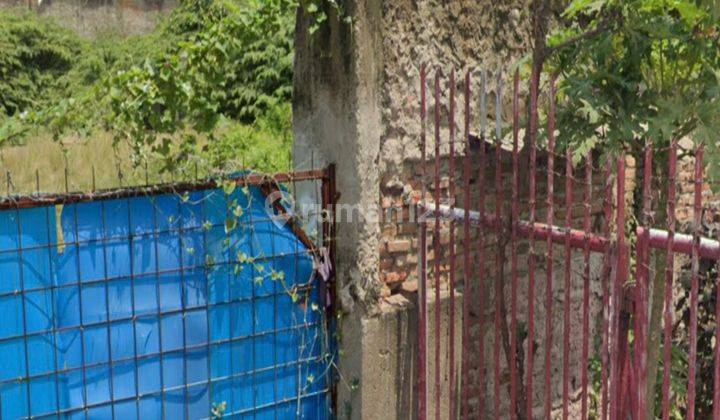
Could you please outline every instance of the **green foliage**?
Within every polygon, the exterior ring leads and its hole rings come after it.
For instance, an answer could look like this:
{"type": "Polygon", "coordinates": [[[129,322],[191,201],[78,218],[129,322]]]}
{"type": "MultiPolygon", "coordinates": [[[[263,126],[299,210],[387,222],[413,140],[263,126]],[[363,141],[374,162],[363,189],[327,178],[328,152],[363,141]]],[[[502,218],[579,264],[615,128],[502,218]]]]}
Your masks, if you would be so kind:
{"type": "MultiPolygon", "coordinates": [[[[49,22],[42,21],[29,14],[1,16],[21,27],[36,28],[34,43],[57,49],[48,40],[51,35],[68,37],[69,41],[60,45],[76,48],[63,56],[61,77],[52,79],[58,87],[50,90],[45,84],[38,84],[35,90],[43,94],[28,95],[27,83],[0,82],[3,103],[17,102],[17,98],[47,98],[41,102],[23,104],[22,113],[0,112],[0,140],[21,139],[40,130],[49,131],[57,140],[72,132],[88,138],[97,128],[111,132],[116,142],[126,142],[132,145],[137,163],[154,156],[162,158],[164,170],[178,170],[182,163],[189,164],[189,158],[210,160],[216,168],[235,167],[241,161],[263,170],[288,169],[291,137],[289,100],[292,93],[293,31],[297,4],[293,0],[247,1],[219,0],[184,0],[152,34],[118,40],[117,34],[109,33],[92,42],[83,40],[49,22]],[[11,98],[4,93],[8,85],[16,94],[11,98]]],[[[0,47],[0,63],[17,61],[0,47]]],[[[16,65],[28,67],[26,73],[38,72],[31,61],[16,65]]],[[[10,31],[11,25],[3,25],[0,31],[10,31]]]]}
{"type": "Polygon", "coordinates": [[[217,15],[210,14],[204,19],[205,27],[190,35],[187,41],[180,41],[171,52],[156,62],[147,61],[143,64],[118,73],[106,83],[110,93],[109,116],[120,138],[129,138],[142,144],[164,147],[154,144],[159,135],[174,133],[187,128],[200,132],[207,132],[213,129],[221,115],[250,123],[269,107],[288,100],[291,94],[292,68],[292,16],[287,15],[287,0],[263,2],[255,8],[245,9],[214,20],[217,15]]]}
{"type": "MultiPolygon", "coordinates": [[[[706,160],[712,178],[720,177],[720,149],[716,134],[720,129],[720,3],[713,0],[574,0],[557,15],[559,26],[548,38],[548,61],[558,78],[558,110],[559,144],[572,147],[576,159],[585,156],[591,148],[634,155],[641,163],[646,139],[653,139],[657,161],[667,162],[667,144],[676,139],[687,138],[705,146],[709,156],[706,160]]],[[[681,307],[676,308],[681,314],[672,344],[670,373],[672,418],[684,417],[687,384],[687,336],[681,337],[688,328],[687,299],[681,295],[681,307]]],[[[698,418],[708,418],[711,401],[712,343],[714,317],[704,316],[699,319],[698,361],[698,379],[696,413],[698,418]]],[[[659,415],[663,371],[654,364],[648,371],[655,388],[648,396],[648,405],[659,415]]],[[[661,328],[661,311],[653,307],[650,329],[661,328]]],[[[667,182],[666,165],[656,165],[657,182],[667,182]]],[[[662,306],[661,290],[654,290],[652,301],[662,306]]],[[[636,194],[633,208],[638,216],[642,207],[636,194]]],[[[659,343],[649,344],[649,355],[655,356],[659,343]]],[[[662,193],[656,208],[664,209],[662,193]]],[[[689,285],[683,284],[682,291],[689,294],[689,285]]],[[[632,244],[635,231],[628,235],[632,244]]]]}
{"type": "Polygon", "coordinates": [[[13,115],[24,112],[27,108],[44,106],[49,99],[59,96],[67,89],[67,81],[62,77],[70,72],[85,46],[85,42],[73,33],[60,27],[50,20],[27,13],[17,14],[12,11],[0,9],[0,114],[13,115]]]}
{"type": "MultiPolygon", "coordinates": [[[[58,89],[48,89],[40,83],[35,89],[43,95],[26,95],[24,86],[15,89],[16,97],[48,98],[41,103],[23,104],[22,114],[6,112],[7,119],[0,114],[0,141],[21,139],[39,130],[50,132],[56,140],[74,132],[83,139],[99,129],[112,133],[116,144],[122,142],[131,145],[136,163],[159,157],[165,171],[186,170],[205,158],[216,168],[237,167],[238,162],[264,170],[288,170],[291,139],[289,100],[292,94],[293,40],[297,7],[302,7],[309,16],[313,33],[333,15],[348,23],[344,10],[338,0],[245,0],[183,0],[152,34],[118,40],[117,34],[109,33],[94,41],[84,41],[66,31],[50,31],[43,29],[36,43],[46,46],[48,33],[72,37],[73,54],[65,54],[62,77],[57,78],[58,89]]],[[[29,28],[38,26],[35,16],[11,17],[29,28]]],[[[4,52],[0,47],[0,63],[4,52]]]]}
{"type": "Polygon", "coordinates": [[[338,0],[301,0],[300,4],[303,9],[310,17],[310,22],[309,31],[312,36],[329,20],[329,13],[333,13],[338,16],[340,20],[347,24],[351,24],[352,20],[351,16],[347,15],[344,8],[338,0]]]}
{"type": "Polygon", "coordinates": [[[215,137],[214,141],[208,144],[204,154],[210,166],[225,171],[232,171],[247,168],[252,168],[269,172],[287,171],[291,169],[291,154],[292,140],[291,111],[289,103],[273,107],[254,123],[250,125],[228,121],[219,124],[219,132],[215,137]]]}
{"type": "Polygon", "coordinates": [[[720,10],[716,2],[708,0],[576,0],[571,3],[561,16],[562,27],[549,37],[551,52],[550,61],[559,75],[559,105],[558,126],[562,128],[559,141],[573,145],[575,150],[586,150],[589,144],[601,143],[604,148],[637,151],[643,147],[645,138],[650,137],[658,144],[668,144],[671,139],[689,136],[698,144],[704,142],[717,154],[716,133],[720,128],[720,115],[717,111],[720,94],[720,10]]]}

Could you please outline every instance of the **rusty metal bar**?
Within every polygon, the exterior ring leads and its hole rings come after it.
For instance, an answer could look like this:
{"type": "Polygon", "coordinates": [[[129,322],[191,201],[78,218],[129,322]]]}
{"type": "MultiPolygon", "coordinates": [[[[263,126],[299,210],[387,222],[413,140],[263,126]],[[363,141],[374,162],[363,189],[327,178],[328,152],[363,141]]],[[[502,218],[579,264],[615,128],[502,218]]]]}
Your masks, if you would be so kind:
{"type": "MultiPolygon", "coordinates": [[[[553,246],[552,235],[548,235],[546,239],[547,247],[546,288],[545,341],[544,388],[544,408],[545,418],[550,418],[551,413],[552,391],[550,377],[552,349],[552,309],[553,293],[552,289],[553,275],[553,246]]],[[[552,78],[550,90],[550,110],[548,116],[548,163],[547,186],[547,226],[552,227],[554,223],[554,164],[555,142],[555,80],[552,78]]],[[[530,114],[535,114],[538,110],[533,110],[530,114]]]]}
{"type": "MultiPolygon", "coordinates": [[[[484,338],[485,316],[485,264],[485,224],[479,223],[477,230],[477,263],[479,272],[477,299],[480,305],[478,312],[478,383],[478,416],[485,417],[485,346],[484,338]]],[[[486,155],[487,123],[487,94],[486,85],[487,79],[486,70],[482,70],[481,75],[480,98],[480,125],[478,181],[478,215],[481,221],[486,217],[485,208],[485,188],[486,176],[485,167],[487,162],[486,155]]]]}
{"type": "MultiPolygon", "coordinates": [[[[529,243],[528,258],[528,335],[526,379],[526,403],[525,414],[528,418],[532,417],[534,405],[533,391],[534,379],[534,361],[535,351],[533,343],[535,342],[535,249],[536,232],[535,229],[529,229],[528,236],[529,243]]],[[[529,125],[529,205],[529,226],[534,226],[536,222],[536,197],[537,193],[536,180],[536,171],[537,149],[536,145],[537,129],[537,106],[536,95],[531,98],[531,109],[534,110],[535,115],[530,118],[529,125]]],[[[537,95],[537,86],[531,81],[531,90],[537,95]]]]}
{"type": "MultiPolygon", "coordinates": [[[[650,275],[649,266],[650,249],[649,244],[649,230],[644,230],[638,238],[636,270],[637,284],[636,290],[635,341],[635,362],[637,386],[636,385],[637,404],[636,419],[645,420],[647,413],[646,385],[647,381],[647,357],[648,319],[649,279],[650,275]]],[[[643,173],[643,208],[642,221],[645,226],[650,226],[652,219],[651,206],[653,158],[653,143],[649,138],[646,143],[643,173]]]]}
{"type": "MultiPolygon", "coordinates": [[[[601,353],[601,420],[607,420],[608,416],[608,407],[609,399],[608,390],[609,352],[610,335],[609,337],[610,314],[609,285],[611,266],[611,248],[607,247],[604,254],[603,261],[603,268],[601,280],[602,284],[603,308],[603,317],[601,353]]],[[[605,222],[603,232],[607,239],[610,235],[610,222],[612,218],[612,173],[611,164],[612,160],[610,156],[606,156],[604,198],[604,208],[603,212],[605,222]]]]}
{"type": "MultiPolygon", "coordinates": [[[[720,419],[720,345],[715,344],[714,353],[714,376],[713,399],[713,419],[720,419]]],[[[715,281],[716,295],[715,315],[716,323],[715,339],[716,343],[720,343],[720,304],[716,303],[720,301],[720,262],[718,262],[716,268],[718,272],[718,276],[715,281]]],[[[717,238],[720,242],[720,229],[717,232],[717,238]]]]}
{"type": "MultiPolygon", "coordinates": [[[[329,315],[326,321],[326,325],[330,328],[335,320],[339,310],[337,299],[337,286],[336,269],[337,265],[336,256],[336,243],[337,219],[334,209],[339,198],[336,182],[336,166],[334,163],[327,166],[327,178],[322,182],[323,190],[327,191],[327,196],[323,205],[326,212],[325,218],[330,218],[330,220],[325,220],[327,227],[327,236],[323,238],[323,244],[327,251],[327,257],[330,264],[330,275],[327,281],[327,285],[324,298],[326,299],[326,310],[329,315]]],[[[332,386],[331,392],[333,412],[337,412],[337,386],[332,386]]],[[[292,182],[292,191],[294,197],[295,195],[295,182],[292,182]]]]}
{"type": "MultiPolygon", "coordinates": [[[[649,248],[666,249],[671,245],[671,250],[676,253],[680,253],[690,255],[693,251],[693,235],[681,234],[674,233],[671,240],[670,230],[646,229],[640,226],[637,230],[638,235],[643,234],[647,231],[649,248]]],[[[720,259],[720,241],[700,237],[699,241],[697,251],[700,258],[717,260],[720,259]]]]}
{"type": "MultiPolygon", "coordinates": [[[[456,260],[455,237],[455,220],[451,218],[449,229],[449,246],[450,250],[449,273],[449,295],[450,299],[449,306],[449,374],[449,410],[450,418],[456,418],[455,351],[455,279],[456,260]]],[[[449,159],[449,195],[451,208],[455,207],[455,128],[455,70],[452,68],[450,76],[449,132],[450,130],[449,159]]]]}
{"type": "Polygon", "coordinates": [[[675,217],[676,184],[677,170],[677,151],[678,143],[676,139],[672,139],[670,148],[668,162],[668,182],[667,215],[668,230],[666,244],[666,264],[664,294],[664,333],[663,356],[662,409],[662,416],[663,420],[668,420],[670,413],[670,371],[667,367],[671,365],[671,349],[673,314],[672,286],[674,274],[674,265],[675,217]]]}
{"type": "Polygon", "coordinates": [[[583,248],[587,239],[590,250],[594,252],[605,252],[608,248],[609,240],[605,237],[593,234],[587,235],[581,230],[572,229],[568,232],[566,229],[556,226],[548,227],[548,224],[536,223],[532,226],[527,222],[519,222],[518,232],[523,236],[529,237],[531,231],[537,240],[544,240],[549,243],[564,244],[568,236],[570,240],[570,246],[573,248],[583,248]]]}
{"type": "MultiPolygon", "coordinates": [[[[419,312],[418,317],[419,328],[418,335],[418,420],[425,420],[427,416],[427,384],[426,380],[427,370],[427,260],[427,226],[425,218],[420,218],[420,265],[419,303],[418,308],[419,312]]],[[[426,67],[423,63],[420,70],[421,90],[421,168],[422,200],[425,200],[427,192],[426,181],[427,172],[426,163],[427,158],[426,154],[427,144],[426,131],[427,117],[426,94],[426,67]]]]}
{"type": "MultiPolygon", "coordinates": [[[[568,231],[565,227],[554,226],[548,227],[548,224],[536,222],[532,226],[529,221],[519,220],[517,227],[518,238],[529,238],[531,234],[538,240],[551,241],[556,244],[564,244],[567,237],[570,236],[570,247],[584,249],[586,238],[591,252],[605,252],[610,242],[606,237],[590,233],[586,235],[584,230],[570,229],[568,236],[568,231]]],[[[451,209],[448,205],[440,205],[436,211],[434,203],[423,203],[421,206],[433,216],[437,210],[443,218],[450,218],[460,221],[464,220],[466,211],[460,208],[451,209]]],[[[469,218],[472,225],[490,228],[496,228],[495,216],[486,214],[482,215],[477,211],[469,211],[469,218]]]]}
{"type": "MultiPolygon", "coordinates": [[[[525,220],[519,220],[517,226],[518,238],[529,238],[531,234],[538,240],[550,240],[556,244],[565,244],[565,239],[569,235],[571,248],[584,249],[586,238],[591,252],[606,252],[611,241],[603,234],[586,234],[584,230],[570,229],[568,234],[567,228],[554,225],[550,227],[545,223],[537,222],[533,224],[525,220]]],[[[636,227],[636,234],[641,237],[647,231],[649,248],[665,249],[669,243],[670,232],[657,229],[647,229],[643,227],[636,227]]],[[[700,258],[716,260],[720,259],[720,241],[701,237],[698,250],[700,258]]],[[[673,252],[690,255],[692,251],[692,235],[674,234],[671,243],[673,252]]],[[[470,223],[476,226],[481,224],[486,227],[496,228],[495,216],[486,214],[481,217],[477,211],[470,211],[470,223]]],[[[440,205],[438,211],[442,217],[453,218],[457,221],[464,220],[465,209],[456,208],[451,211],[449,206],[440,205]]],[[[434,203],[423,203],[422,207],[434,214],[434,203]]]]}
{"type": "Polygon", "coordinates": [[[583,224],[583,229],[585,233],[583,248],[584,267],[583,282],[582,325],[582,349],[580,369],[581,381],[581,419],[584,420],[588,418],[588,373],[589,367],[588,363],[589,353],[589,311],[590,277],[591,269],[590,260],[591,209],[592,209],[591,199],[592,191],[592,174],[593,156],[591,150],[586,157],[585,168],[585,187],[583,201],[584,205],[583,224]]]}
{"type": "MultiPolygon", "coordinates": [[[[468,418],[468,402],[469,398],[468,394],[469,386],[468,379],[469,333],[469,318],[471,255],[470,254],[471,240],[470,235],[470,213],[466,211],[463,223],[463,306],[462,350],[461,361],[462,368],[461,375],[462,390],[461,403],[461,412],[463,420],[468,418]]],[[[469,209],[471,204],[470,199],[470,146],[470,122],[471,118],[470,109],[470,84],[471,80],[470,73],[468,70],[465,77],[464,92],[464,125],[465,147],[463,159],[464,203],[464,208],[469,209]]]]}
{"type": "Polygon", "coordinates": [[[690,307],[689,349],[688,370],[687,412],[685,417],[689,420],[695,419],[696,377],[697,341],[697,321],[699,282],[699,267],[700,257],[699,252],[702,215],[703,162],[704,147],[701,143],[697,148],[695,155],[694,194],[693,229],[693,244],[691,256],[692,264],[690,307]]]}
{"type": "MultiPolygon", "coordinates": [[[[130,188],[124,188],[94,191],[90,193],[81,192],[60,194],[38,194],[6,197],[0,198],[0,210],[19,209],[58,205],[64,205],[87,202],[129,198],[153,195],[190,192],[207,189],[212,189],[220,187],[221,183],[213,179],[195,183],[176,183],[130,188]]],[[[327,179],[327,169],[312,169],[314,170],[280,173],[270,175],[260,174],[247,174],[232,178],[237,185],[262,185],[268,183],[283,183],[327,179]]]]}
{"type": "MultiPolygon", "coordinates": [[[[495,230],[497,245],[495,262],[496,268],[494,287],[495,294],[494,299],[494,334],[493,351],[494,373],[494,414],[496,419],[500,419],[500,407],[501,403],[500,388],[500,377],[501,373],[500,364],[501,319],[502,301],[504,297],[502,293],[502,285],[504,274],[503,266],[504,264],[503,251],[504,246],[502,238],[502,223],[495,223],[495,230]]],[[[496,134],[495,167],[495,220],[502,220],[503,195],[502,176],[502,91],[503,85],[502,72],[499,68],[497,73],[495,118],[496,134]]]]}
{"type": "Polygon", "coordinates": [[[572,179],[573,175],[572,154],[571,148],[567,146],[565,158],[566,162],[565,169],[565,224],[566,228],[564,256],[564,303],[563,356],[563,419],[567,420],[569,412],[569,398],[570,356],[570,307],[571,295],[570,291],[571,287],[571,242],[570,232],[572,228],[572,211],[573,202],[572,179]]]}
{"type": "Polygon", "coordinates": [[[434,319],[435,325],[434,342],[434,356],[435,364],[434,368],[435,404],[434,410],[436,419],[439,420],[441,415],[440,408],[441,393],[440,350],[441,313],[440,304],[440,227],[440,217],[437,213],[440,203],[440,107],[440,70],[436,68],[435,81],[435,107],[434,111],[435,145],[435,154],[434,177],[435,186],[434,194],[436,213],[434,222],[433,243],[434,276],[435,286],[434,319]]]}
{"type": "Polygon", "coordinates": [[[622,407],[622,384],[621,379],[623,358],[626,352],[625,345],[626,339],[620,331],[622,326],[621,313],[623,301],[623,285],[626,278],[625,263],[625,249],[626,245],[625,236],[625,188],[626,184],[625,175],[625,157],[621,152],[617,159],[617,192],[616,196],[617,204],[616,222],[617,240],[617,265],[613,287],[611,304],[612,312],[612,329],[613,338],[610,350],[611,354],[610,397],[610,418],[614,420],[620,418],[622,407]]]}
{"type": "Polygon", "coordinates": [[[510,341],[510,382],[511,386],[510,405],[510,418],[513,419],[517,418],[518,379],[517,364],[517,310],[518,276],[518,241],[517,226],[519,218],[519,100],[519,70],[515,70],[513,85],[513,104],[512,102],[513,122],[512,178],[511,229],[511,321],[510,332],[511,336],[510,341]]]}

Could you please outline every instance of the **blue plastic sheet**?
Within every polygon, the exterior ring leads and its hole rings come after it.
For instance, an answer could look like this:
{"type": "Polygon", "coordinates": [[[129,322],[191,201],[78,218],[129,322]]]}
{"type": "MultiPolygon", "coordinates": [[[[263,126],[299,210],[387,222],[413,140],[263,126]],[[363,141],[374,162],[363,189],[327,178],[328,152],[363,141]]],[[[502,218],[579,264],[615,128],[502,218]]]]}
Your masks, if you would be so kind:
{"type": "Polygon", "coordinates": [[[287,227],[276,225],[265,212],[263,194],[253,187],[246,193],[238,189],[229,196],[219,190],[199,191],[185,196],[167,195],[81,203],[63,206],[0,211],[0,413],[3,419],[29,418],[136,419],[198,419],[211,417],[213,408],[231,418],[328,418],[327,349],[323,317],[310,254],[287,227]],[[237,226],[225,226],[236,205],[241,209],[237,226]]]}

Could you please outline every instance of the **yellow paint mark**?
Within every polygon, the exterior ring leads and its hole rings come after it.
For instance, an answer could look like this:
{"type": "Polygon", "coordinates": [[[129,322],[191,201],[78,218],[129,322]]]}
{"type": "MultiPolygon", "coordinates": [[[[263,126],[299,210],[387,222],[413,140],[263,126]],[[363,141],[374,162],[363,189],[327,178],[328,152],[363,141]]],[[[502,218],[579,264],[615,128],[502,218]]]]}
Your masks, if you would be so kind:
{"type": "Polygon", "coordinates": [[[60,255],[64,252],[65,248],[64,236],[62,226],[62,217],[63,205],[59,204],[55,206],[56,235],[57,233],[57,250],[60,255]]]}

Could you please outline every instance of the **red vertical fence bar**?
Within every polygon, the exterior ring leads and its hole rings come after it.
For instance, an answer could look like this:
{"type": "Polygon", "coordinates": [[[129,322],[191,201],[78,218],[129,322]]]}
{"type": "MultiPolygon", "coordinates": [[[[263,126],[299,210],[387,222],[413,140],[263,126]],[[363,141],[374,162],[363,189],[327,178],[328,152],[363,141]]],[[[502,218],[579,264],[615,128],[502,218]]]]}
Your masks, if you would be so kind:
{"type": "Polygon", "coordinates": [[[495,211],[496,255],[495,262],[496,266],[494,286],[494,334],[493,353],[494,375],[494,417],[500,419],[500,377],[501,373],[500,362],[501,320],[502,294],[503,264],[502,221],[503,194],[502,181],[502,71],[498,69],[496,81],[496,107],[495,111],[496,139],[495,168],[495,211]]]}
{"type": "Polygon", "coordinates": [[[433,238],[434,283],[435,291],[434,314],[435,331],[434,334],[434,386],[435,418],[439,420],[441,414],[440,409],[441,391],[440,350],[441,352],[440,337],[441,312],[440,303],[440,249],[439,245],[440,241],[440,131],[440,111],[441,107],[440,102],[440,70],[436,68],[435,81],[435,107],[434,112],[435,134],[434,194],[435,214],[433,238]]]}
{"type": "MultiPolygon", "coordinates": [[[[485,347],[484,339],[485,321],[485,304],[486,300],[485,289],[485,237],[486,229],[485,224],[479,223],[477,230],[477,263],[478,281],[477,298],[480,306],[478,310],[478,353],[477,357],[478,363],[478,416],[484,417],[485,413],[485,347]]],[[[481,220],[485,220],[485,192],[486,174],[485,169],[487,161],[486,156],[487,121],[487,92],[486,88],[487,78],[486,72],[484,69],[481,73],[480,100],[480,134],[478,179],[477,183],[478,195],[478,210],[481,220]]]]}
{"type": "Polygon", "coordinates": [[[697,341],[697,321],[699,282],[699,251],[701,228],[702,206],[703,170],[703,144],[696,148],[695,159],[694,184],[693,236],[693,242],[691,258],[692,262],[692,267],[690,303],[689,355],[688,362],[688,375],[687,408],[686,419],[691,420],[695,419],[696,377],[697,341]]]}
{"type": "MultiPolygon", "coordinates": [[[[715,315],[716,323],[715,337],[716,345],[714,351],[714,376],[713,399],[713,419],[720,419],[720,303],[720,260],[716,261],[717,278],[715,279],[716,295],[715,315]]],[[[718,229],[716,233],[716,239],[720,244],[720,229],[718,229]]]]}
{"type": "MultiPolygon", "coordinates": [[[[533,344],[535,341],[535,233],[532,229],[529,234],[528,269],[528,339],[526,377],[526,407],[525,411],[528,418],[532,418],[534,404],[534,357],[535,353],[533,344]]],[[[531,116],[529,123],[529,203],[529,221],[532,227],[536,221],[536,157],[537,111],[537,103],[536,99],[537,87],[534,80],[531,83],[531,96],[530,105],[531,113],[535,116],[531,116]]]]}
{"type": "Polygon", "coordinates": [[[566,148],[565,187],[565,227],[566,227],[564,248],[564,309],[563,354],[563,419],[567,419],[569,414],[570,360],[570,326],[571,276],[571,238],[573,203],[573,190],[572,179],[573,175],[572,152],[569,146],[566,148]]]}
{"type": "MultiPolygon", "coordinates": [[[[677,164],[677,148],[678,144],[677,140],[673,139],[670,144],[668,163],[668,182],[667,215],[668,241],[666,245],[666,263],[664,293],[664,321],[663,366],[671,366],[671,361],[673,310],[672,288],[674,272],[674,253],[673,244],[675,236],[675,212],[676,190],[677,164]]],[[[668,420],[670,415],[670,369],[663,369],[662,394],[662,420],[668,420]]]]}
{"type": "Polygon", "coordinates": [[[582,349],[580,369],[581,381],[581,419],[585,420],[588,416],[588,373],[589,367],[588,363],[589,351],[589,308],[590,286],[590,275],[591,271],[590,260],[590,243],[589,238],[591,231],[591,216],[592,206],[591,202],[592,190],[592,175],[593,155],[591,150],[586,158],[585,169],[585,187],[583,199],[584,208],[583,219],[583,228],[584,234],[583,253],[584,263],[583,286],[582,319],[582,349]]]}
{"type": "Polygon", "coordinates": [[[635,363],[637,383],[635,388],[637,397],[637,408],[636,419],[645,420],[647,413],[646,394],[647,372],[647,348],[649,313],[648,314],[649,282],[650,275],[649,266],[650,249],[649,238],[649,232],[652,221],[652,203],[651,196],[653,164],[653,143],[649,138],[646,143],[643,172],[643,205],[642,222],[645,228],[642,234],[638,239],[638,251],[636,269],[636,307],[635,330],[635,363]]]}
{"type": "Polygon", "coordinates": [[[471,298],[470,287],[471,264],[470,253],[471,240],[470,235],[470,214],[469,210],[471,205],[470,196],[470,123],[471,118],[470,111],[470,74],[468,70],[465,77],[464,90],[464,144],[465,146],[463,160],[464,199],[463,206],[465,210],[463,221],[463,314],[462,349],[461,361],[462,367],[461,382],[462,386],[461,407],[461,414],[464,419],[468,419],[468,398],[469,382],[468,378],[469,334],[469,307],[471,298]]]}
{"type": "Polygon", "coordinates": [[[519,108],[519,70],[515,70],[513,85],[513,122],[512,179],[511,240],[511,317],[510,360],[510,381],[511,385],[510,406],[510,418],[514,420],[517,416],[517,399],[518,395],[517,370],[517,305],[518,273],[517,228],[519,216],[519,108]]]}
{"type": "MultiPolygon", "coordinates": [[[[553,293],[552,289],[553,277],[553,252],[552,235],[548,235],[547,240],[546,292],[545,347],[544,384],[544,412],[546,420],[550,418],[552,398],[551,379],[552,337],[552,309],[553,293]]],[[[554,222],[554,165],[555,143],[555,80],[552,78],[550,90],[550,110],[548,116],[548,146],[547,181],[547,226],[553,226],[554,222]]],[[[536,109],[530,112],[535,113],[536,109]]]]}
{"type": "MultiPolygon", "coordinates": [[[[425,420],[427,416],[427,409],[426,402],[427,398],[426,367],[427,345],[426,341],[427,333],[427,229],[425,217],[420,217],[420,224],[420,263],[419,306],[418,323],[419,327],[418,336],[418,420],[425,420]]],[[[420,72],[421,94],[421,107],[420,111],[421,117],[421,189],[422,193],[421,202],[425,202],[427,193],[426,182],[427,171],[426,166],[427,152],[426,123],[426,68],[423,63],[420,72]]],[[[419,209],[418,213],[423,214],[425,209],[419,209]]]]}
{"type": "MultiPolygon", "coordinates": [[[[455,237],[455,229],[456,225],[455,218],[451,218],[449,224],[449,248],[450,253],[449,270],[449,296],[450,300],[449,307],[449,367],[449,413],[451,419],[456,418],[455,359],[455,278],[456,260],[455,237]]],[[[450,200],[451,214],[454,214],[455,204],[455,103],[455,70],[453,69],[450,74],[450,82],[449,125],[450,134],[449,155],[449,196],[450,200]]]]}
{"type": "MultiPolygon", "coordinates": [[[[420,219],[418,379],[418,418],[428,417],[428,378],[433,375],[434,417],[470,418],[470,367],[477,356],[478,417],[485,416],[485,349],[483,335],[485,328],[485,237],[487,228],[494,234],[493,303],[494,309],[492,363],[493,411],[497,419],[508,404],[508,418],[532,417],[534,407],[533,376],[535,329],[535,238],[546,241],[544,400],[543,418],[551,418],[554,386],[562,385],[562,418],[570,418],[571,383],[571,335],[581,333],[580,380],[580,417],[585,420],[589,414],[589,379],[591,270],[590,252],[605,253],[601,278],[602,300],[600,399],[598,409],[601,419],[648,418],[647,405],[647,341],[649,334],[650,257],[652,248],[666,251],[663,324],[664,338],[662,396],[662,418],[669,419],[673,309],[674,252],[689,254],[692,261],[691,276],[686,414],[690,420],[695,418],[700,258],[719,259],[718,242],[702,239],[703,145],[695,151],[693,235],[675,235],[675,216],[678,141],[672,140],[669,150],[668,171],[667,233],[652,229],[652,184],[654,148],[651,139],[646,142],[642,180],[642,213],[637,231],[635,287],[625,292],[630,272],[630,248],[626,234],[626,163],[624,153],[606,158],[602,234],[592,233],[593,153],[584,156],[583,230],[572,230],[575,180],[571,148],[565,149],[565,226],[555,226],[555,80],[551,78],[548,115],[547,204],[546,224],[536,223],[537,99],[530,93],[528,136],[529,220],[521,219],[519,72],[514,71],[512,99],[512,145],[509,186],[504,183],[503,152],[503,73],[497,70],[495,96],[494,215],[485,215],[487,111],[486,74],[481,74],[480,103],[480,138],[477,175],[478,198],[476,211],[472,208],[471,105],[471,73],[465,74],[462,174],[456,174],[456,72],[450,72],[448,116],[449,134],[447,191],[451,201],[448,206],[442,205],[441,115],[442,111],[441,72],[438,68],[435,75],[434,134],[435,144],[433,205],[425,202],[430,195],[423,181],[421,202],[434,211],[432,257],[428,249],[427,220],[420,219]],[[553,280],[555,244],[564,246],[563,270],[564,282],[562,353],[562,379],[553,376],[553,280]],[[524,238],[529,239],[528,276],[526,377],[521,377],[518,310],[523,306],[519,299],[520,265],[519,243],[524,238]],[[578,332],[572,325],[572,247],[583,249],[582,322],[578,332]],[[435,300],[434,373],[428,374],[428,258],[432,258],[435,300]],[[458,365],[455,359],[456,264],[462,263],[465,303],[462,308],[462,351],[458,365]],[[449,323],[447,330],[442,329],[441,287],[442,271],[448,269],[449,323]],[[506,244],[510,244],[510,308],[507,326],[504,278],[506,244]],[[471,303],[478,304],[478,349],[471,354],[471,303]],[[456,211],[456,176],[463,178],[462,211],[456,211]],[[463,260],[459,263],[455,239],[459,240],[458,223],[462,223],[463,260]],[[442,261],[443,237],[448,241],[449,262],[446,267],[442,261]],[[443,215],[449,215],[447,238],[442,229],[443,215]],[[471,240],[471,223],[477,223],[477,241],[471,240]],[[504,350],[509,372],[503,373],[501,359],[504,350]],[[503,379],[510,379],[505,396],[501,388],[503,379]],[[449,334],[447,348],[443,348],[444,333],[449,334]],[[442,403],[448,403],[449,412],[442,414],[442,403]],[[630,325],[635,340],[630,351],[630,325]],[[503,208],[509,197],[508,214],[503,208]],[[449,389],[441,389],[445,380],[449,389]]],[[[420,71],[422,181],[427,177],[427,72],[424,65],[420,71]]],[[[713,417],[720,418],[720,345],[714,349],[713,417]]],[[[720,342],[720,322],[715,332],[720,342]]],[[[539,88],[531,82],[531,92],[539,88]]],[[[720,286],[715,292],[720,302],[720,286]]],[[[716,316],[720,320],[720,304],[716,316]]]]}
{"type": "Polygon", "coordinates": [[[612,319],[612,334],[610,366],[611,370],[610,381],[610,418],[614,420],[619,418],[621,413],[622,389],[621,368],[625,351],[626,340],[621,331],[621,311],[623,304],[623,283],[626,278],[625,273],[625,172],[625,155],[621,152],[617,159],[617,192],[616,196],[617,206],[616,222],[617,244],[617,255],[615,275],[611,299],[612,319]]]}
{"type": "MultiPolygon", "coordinates": [[[[610,327],[610,285],[611,259],[611,248],[607,247],[605,251],[602,274],[603,318],[602,334],[601,357],[601,420],[607,420],[608,416],[609,394],[608,373],[610,369],[609,363],[610,327]]],[[[611,156],[606,156],[605,169],[604,206],[603,215],[604,213],[605,226],[602,232],[606,238],[610,238],[610,230],[612,215],[612,160],[611,156]]]]}

